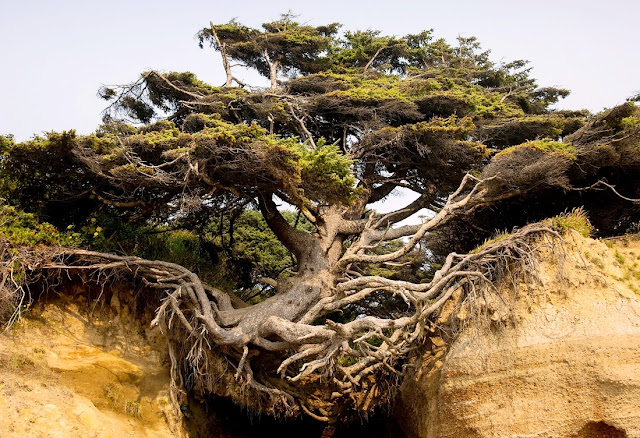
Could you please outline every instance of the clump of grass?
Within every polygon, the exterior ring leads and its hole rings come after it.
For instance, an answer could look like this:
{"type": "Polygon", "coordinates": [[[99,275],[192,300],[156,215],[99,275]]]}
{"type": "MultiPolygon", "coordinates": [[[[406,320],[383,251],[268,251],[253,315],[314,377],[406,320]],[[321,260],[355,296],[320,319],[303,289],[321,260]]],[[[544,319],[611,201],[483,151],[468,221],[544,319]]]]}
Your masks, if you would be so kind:
{"type": "Polygon", "coordinates": [[[115,410],[119,408],[119,401],[120,397],[119,393],[115,384],[109,383],[103,387],[103,392],[105,397],[108,401],[109,407],[115,410]]]}
{"type": "Polygon", "coordinates": [[[9,356],[8,363],[8,368],[14,371],[19,371],[32,370],[36,368],[36,364],[33,358],[27,354],[21,353],[14,353],[9,356]]]}
{"type": "Polygon", "coordinates": [[[37,352],[22,352],[11,350],[0,352],[0,368],[8,371],[14,373],[26,375],[46,375],[48,370],[42,354],[37,352]]]}
{"type": "Polygon", "coordinates": [[[113,383],[108,383],[103,388],[103,393],[108,402],[109,407],[115,411],[120,411],[121,413],[124,406],[124,414],[136,418],[142,418],[142,407],[140,403],[129,400],[126,400],[123,406],[121,393],[117,385],[113,383]]]}
{"type": "Polygon", "coordinates": [[[560,233],[560,234],[564,234],[569,230],[574,230],[581,234],[584,237],[590,237],[593,231],[593,228],[584,211],[582,208],[576,208],[567,213],[564,213],[555,217],[551,218],[551,228],[560,233]]]}
{"type": "Polygon", "coordinates": [[[353,365],[358,362],[358,358],[354,356],[348,355],[341,355],[337,356],[337,361],[341,366],[346,367],[353,365]]]}
{"type": "Polygon", "coordinates": [[[603,269],[604,269],[605,266],[603,260],[599,257],[593,257],[591,260],[598,268],[603,269]]]}
{"type": "Polygon", "coordinates": [[[486,247],[491,244],[501,241],[508,237],[511,233],[509,233],[506,231],[501,231],[503,232],[498,232],[491,237],[485,240],[482,244],[470,251],[470,254],[475,254],[480,252],[481,251],[486,247]]]}
{"type": "Polygon", "coordinates": [[[135,402],[127,400],[125,404],[125,413],[135,418],[141,418],[142,416],[142,408],[140,403],[135,402]]]}

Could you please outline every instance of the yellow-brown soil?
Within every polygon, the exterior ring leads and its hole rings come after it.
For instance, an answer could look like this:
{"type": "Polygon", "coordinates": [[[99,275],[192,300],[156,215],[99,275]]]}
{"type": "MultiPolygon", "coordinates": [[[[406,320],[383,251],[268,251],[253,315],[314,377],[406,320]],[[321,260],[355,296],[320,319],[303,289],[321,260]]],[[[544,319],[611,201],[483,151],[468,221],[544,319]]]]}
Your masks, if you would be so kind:
{"type": "Polygon", "coordinates": [[[168,396],[170,377],[161,357],[162,347],[152,343],[149,331],[131,316],[127,306],[121,306],[117,292],[113,293],[108,303],[88,301],[78,288],[65,293],[55,300],[44,300],[28,312],[19,323],[0,336],[0,437],[67,438],[178,437],[182,435],[178,414],[171,406],[168,396]]]}
{"type": "Polygon", "coordinates": [[[509,304],[514,320],[502,328],[491,324],[480,327],[468,326],[448,349],[442,347],[436,357],[428,356],[405,383],[397,410],[398,420],[410,437],[640,437],[640,240],[637,236],[605,241],[586,239],[574,232],[565,237],[564,252],[560,247],[543,257],[539,268],[539,281],[519,285],[515,300],[509,304]]]}

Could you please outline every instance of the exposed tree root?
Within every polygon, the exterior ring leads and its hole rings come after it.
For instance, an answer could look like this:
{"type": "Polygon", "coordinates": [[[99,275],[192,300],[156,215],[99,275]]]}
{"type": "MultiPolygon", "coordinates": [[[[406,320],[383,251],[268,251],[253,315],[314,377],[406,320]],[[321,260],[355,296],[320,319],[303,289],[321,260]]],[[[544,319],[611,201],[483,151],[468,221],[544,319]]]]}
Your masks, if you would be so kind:
{"type": "Polygon", "coordinates": [[[187,390],[230,397],[250,408],[275,415],[289,416],[304,412],[317,419],[331,422],[354,415],[365,415],[389,402],[414,352],[418,352],[443,307],[454,294],[481,309],[491,307],[489,296],[501,300],[498,289],[501,282],[513,279],[514,273],[535,273],[537,253],[549,242],[545,237],[560,238],[559,234],[542,224],[530,225],[486,244],[470,254],[451,253],[429,282],[415,283],[359,273],[366,264],[392,262],[409,253],[425,235],[450,219],[487,200],[484,182],[467,175],[435,216],[419,226],[390,228],[402,215],[371,215],[368,219],[350,222],[358,236],[345,251],[331,255],[345,222],[340,214],[333,222],[331,210],[327,211],[319,239],[289,228],[277,213],[272,202],[264,200],[264,213],[275,232],[282,231],[284,242],[297,250],[299,274],[278,283],[278,294],[255,305],[239,305],[226,293],[202,282],[197,275],[182,266],[167,262],[70,248],[45,248],[16,254],[7,247],[4,254],[2,291],[19,302],[12,319],[17,318],[29,283],[38,278],[60,279],[75,274],[101,284],[115,278],[119,281],[141,282],[144,286],[164,292],[151,325],[159,328],[168,338],[173,385],[170,392],[177,406],[187,390]],[[365,302],[375,305],[394,297],[400,297],[407,307],[393,314],[360,316],[346,321],[331,316],[353,304],[365,302]],[[402,247],[381,255],[371,251],[383,243],[404,236],[411,236],[402,247]],[[14,274],[15,256],[20,259],[21,280],[14,274]]]}
{"type": "MultiPolygon", "coordinates": [[[[514,271],[535,272],[536,255],[545,242],[541,236],[560,236],[545,226],[531,225],[466,255],[451,253],[430,282],[417,284],[374,276],[346,277],[336,284],[332,293],[323,298],[295,322],[273,314],[254,324],[248,324],[247,318],[257,318],[251,307],[234,308],[229,295],[204,283],[193,273],[181,266],[171,263],[77,249],[49,249],[36,257],[32,256],[28,276],[48,272],[48,278],[80,273],[95,281],[104,282],[112,276],[141,280],[145,286],[167,291],[151,323],[167,334],[170,341],[169,351],[173,383],[170,394],[178,406],[183,399],[185,387],[203,393],[215,393],[230,396],[256,409],[280,415],[291,415],[302,411],[317,419],[331,421],[352,411],[364,414],[384,403],[380,394],[390,393],[403,374],[403,368],[410,353],[420,347],[433,321],[454,292],[459,291],[469,300],[479,300],[487,289],[496,290],[496,284],[510,278],[514,271]],[[381,291],[402,297],[408,305],[405,315],[397,318],[361,317],[349,322],[337,323],[328,319],[322,323],[317,318],[381,291]]],[[[11,270],[13,260],[5,257],[2,294],[13,294],[20,305],[28,291],[11,270]]],[[[10,320],[20,316],[17,309],[10,320]]]]}

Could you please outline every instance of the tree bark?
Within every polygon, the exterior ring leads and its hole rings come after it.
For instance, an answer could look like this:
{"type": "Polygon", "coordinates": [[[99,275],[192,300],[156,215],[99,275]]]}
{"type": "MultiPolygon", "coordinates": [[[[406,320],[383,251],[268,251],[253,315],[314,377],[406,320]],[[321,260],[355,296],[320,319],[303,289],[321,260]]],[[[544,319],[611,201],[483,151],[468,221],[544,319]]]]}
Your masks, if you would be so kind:
{"type": "Polygon", "coordinates": [[[214,26],[213,22],[210,22],[210,26],[211,32],[215,40],[220,52],[226,76],[225,87],[231,87],[234,79],[232,74],[231,69],[226,50],[226,44],[221,42],[218,36],[214,26]]]}
{"type": "Polygon", "coordinates": [[[263,53],[263,56],[269,67],[270,80],[271,86],[270,88],[273,90],[277,89],[278,85],[277,79],[277,75],[279,67],[279,62],[276,60],[271,60],[271,59],[266,49],[263,53]]]}

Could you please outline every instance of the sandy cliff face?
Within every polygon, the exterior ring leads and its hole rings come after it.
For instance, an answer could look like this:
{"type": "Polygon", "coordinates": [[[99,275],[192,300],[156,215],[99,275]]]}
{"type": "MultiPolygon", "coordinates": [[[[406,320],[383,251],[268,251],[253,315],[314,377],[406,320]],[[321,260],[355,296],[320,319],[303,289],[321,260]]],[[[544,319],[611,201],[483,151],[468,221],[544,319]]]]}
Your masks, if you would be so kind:
{"type": "Polygon", "coordinates": [[[640,242],[637,237],[605,242],[584,239],[576,234],[567,238],[564,256],[558,251],[540,264],[540,283],[520,287],[514,306],[515,323],[502,328],[465,329],[448,350],[443,347],[433,356],[426,357],[404,385],[397,413],[409,437],[640,437],[640,242]]]}
{"type": "Polygon", "coordinates": [[[66,289],[64,296],[35,306],[18,325],[0,337],[0,437],[43,438],[106,438],[143,437],[148,438],[181,437],[179,415],[172,409],[168,399],[169,374],[160,354],[141,324],[134,319],[126,306],[121,306],[116,292],[106,303],[85,300],[81,290],[66,289]]]}
{"type": "MultiPolygon", "coordinates": [[[[562,253],[559,248],[540,263],[539,282],[519,286],[515,301],[509,304],[514,323],[467,327],[448,348],[445,334],[433,333],[433,355],[427,355],[404,384],[395,416],[409,437],[640,437],[640,240],[636,237],[603,242],[568,236],[562,253]]],[[[170,381],[161,343],[155,343],[145,317],[133,316],[122,291],[98,302],[84,298],[82,290],[70,288],[56,298],[41,301],[11,332],[0,335],[0,437],[90,437],[101,438],[142,437],[155,438],[184,436],[180,414],[170,407],[168,391],[170,381]]],[[[473,319],[451,306],[450,315],[470,323],[473,319]]]]}

